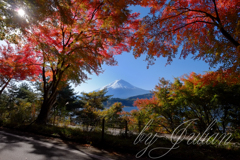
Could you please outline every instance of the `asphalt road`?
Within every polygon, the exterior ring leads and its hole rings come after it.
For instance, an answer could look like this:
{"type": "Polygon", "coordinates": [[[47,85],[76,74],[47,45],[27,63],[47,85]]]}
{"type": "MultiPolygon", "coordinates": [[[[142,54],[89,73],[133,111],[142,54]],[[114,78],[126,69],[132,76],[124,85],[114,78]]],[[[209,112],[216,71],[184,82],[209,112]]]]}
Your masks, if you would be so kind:
{"type": "Polygon", "coordinates": [[[58,143],[54,143],[37,140],[30,137],[21,136],[9,133],[2,131],[0,131],[0,160],[99,160],[97,159],[106,160],[111,160],[111,158],[104,157],[90,153],[85,152],[87,151],[82,151],[71,148],[67,146],[59,145],[58,143]]]}

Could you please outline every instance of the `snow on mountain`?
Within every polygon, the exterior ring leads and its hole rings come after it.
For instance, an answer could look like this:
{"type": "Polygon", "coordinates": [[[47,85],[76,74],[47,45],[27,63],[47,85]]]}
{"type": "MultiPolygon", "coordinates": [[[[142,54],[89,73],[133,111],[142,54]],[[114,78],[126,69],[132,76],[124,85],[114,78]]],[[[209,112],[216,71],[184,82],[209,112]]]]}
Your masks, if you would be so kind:
{"type": "Polygon", "coordinates": [[[112,83],[109,84],[97,90],[101,90],[105,88],[107,88],[107,92],[108,91],[106,95],[113,95],[112,98],[127,98],[133,96],[145,94],[150,93],[150,91],[146,90],[136,87],[125,81],[121,79],[119,80],[117,80],[112,83]]]}
{"type": "Polygon", "coordinates": [[[125,81],[121,79],[115,81],[114,82],[107,85],[99,89],[101,90],[105,88],[110,88],[114,89],[121,88],[138,88],[125,81]]]}

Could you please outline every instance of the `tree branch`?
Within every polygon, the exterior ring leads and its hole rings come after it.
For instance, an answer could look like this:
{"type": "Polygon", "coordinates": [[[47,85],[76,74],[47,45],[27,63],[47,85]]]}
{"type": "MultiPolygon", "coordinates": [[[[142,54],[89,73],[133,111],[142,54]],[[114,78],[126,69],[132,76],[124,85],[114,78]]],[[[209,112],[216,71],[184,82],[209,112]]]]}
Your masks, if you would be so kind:
{"type": "Polygon", "coordinates": [[[216,3],[215,0],[213,0],[214,5],[216,14],[216,17],[217,15],[216,19],[219,23],[221,26],[221,23],[217,9],[216,3]]]}
{"type": "Polygon", "coordinates": [[[235,47],[238,47],[240,44],[226,31],[223,27],[221,23],[221,22],[217,9],[216,2],[217,1],[213,0],[214,5],[216,14],[217,16],[217,18],[216,18],[219,24],[219,26],[217,27],[219,27],[222,34],[233,44],[234,44],[235,47]]]}
{"type": "Polygon", "coordinates": [[[0,91],[0,98],[4,90],[11,80],[11,79],[10,77],[0,91]]]}
{"type": "MultiPolygon", "coordinates": [[[[238,47],[240,44],[226,31],[223,27],[221,23],[217,9],[216,3],[215,0],[213,0],[214,5],[216,14],[217,17],[215,17],[212,15],[204,11],[192,9],[186,8],[172,9],[175,10],[186,10],[196,12],[203,13],[207,16],[211,18],[215,25],[219,28],[221,32],[225,37],[226,38],[236,47],[238,47]]],[[[210,22],[206,22],[204,23],[209,23],[210,25],[210,22]]]]}
{"type": "Polygon", "coordinates": [[[175,10],[186,10],[196,12],[203,13],[207,16],[211,18],[213,21],[214,22],[216,22],[217,18],[210,14],[204,11],[200,10],[191,9],[187,8],[180,8],[178,9],[172,9],[175,10]]]}
{"type": "Polygon", "coordinates": [[[213,25],[216,25],[214,23],[203,21],[193,21],[195,22],[188,23],[182,26],[175,29],[170,30],[162,32],[161,32],[158,34],[156,35],[164,34],[165,33],[174,32],[189,25],[193,25],[192,24],[200,22],[201,23],[205,23],[213,25]]]}
{"type": "MultiPolygon", "coordinates": [[[[89,25],[90,23],[93,19],[97,11],[104,3],[103,2],[99,4],[97,8],[96,7],[92,14],[91,18],[88,23],[89,25]]],[[[77,37],[75,39],[77,42],[80,36],[83,32],[82,30],[77,37]]],[[[67,46],[70,47],[73,42],[72,42],[67,46]]]]}

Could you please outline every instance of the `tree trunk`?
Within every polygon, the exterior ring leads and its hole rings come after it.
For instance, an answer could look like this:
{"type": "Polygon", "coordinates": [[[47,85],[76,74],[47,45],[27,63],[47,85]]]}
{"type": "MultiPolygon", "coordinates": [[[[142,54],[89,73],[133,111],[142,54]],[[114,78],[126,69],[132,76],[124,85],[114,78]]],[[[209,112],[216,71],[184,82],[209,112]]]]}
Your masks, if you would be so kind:
{"type": "Polygon", "coordinates": [[[51,88],[51,93],[50,93],[46,90],[45,90],[43,103],[41,108],[40,115],[39,113],[37,120],[36,118],[36,123],[39,124],[46,124],[48,119],[48,114],[49,116],[50,111],[56,102],[57,92],[57,87],[56,87],[58,83],[54,81],[52,81],[53,85],[55,85],[55,87],[50,87],[49,85],[49,88],[51,88]]]}
{"type": "MultiPolygon", "coordinates": [[[[53,75],[53,79],[49,85],[46,79],[45,71],[45,67],[43,65],[42,71],[43,87],[44,93],[43,98],[44,98],[40,113],[37,118],[36,121],[37,124],[44,124],[44,126],[47,122],[50,111],[56,102],[57,92],[57,88],[62,77],[63,73],[70,65],[69,65],[64,69],[62,71],[62,69],[54,71],[52,67],[53,75]]],[[[64,62],[62,62],[62,67],[64,64],[64,62]]],[[[44,63],[45,65],[45,61],[44,59],[44,63]]]]}
{"type": "Polygon", "coordinates": [[[43,125],[47,124],[48,116],[50,112],[51,109],[55,103],[55,101],[54,97],[50,97],[52,98],[48,98],[46,103],[46,100],[44,104],[43,102],[40,113],[37,118],[36,121],[37,124],[43,124],[43,125]]]}
{"type": "Polygon", "coordinates": [[[43,104],[42,105],[40,113],[37,118],[36,121],[37,124],[44,124],[44,126],[47,122],[48,117],[50,110],[50,106],[43,104]]]}

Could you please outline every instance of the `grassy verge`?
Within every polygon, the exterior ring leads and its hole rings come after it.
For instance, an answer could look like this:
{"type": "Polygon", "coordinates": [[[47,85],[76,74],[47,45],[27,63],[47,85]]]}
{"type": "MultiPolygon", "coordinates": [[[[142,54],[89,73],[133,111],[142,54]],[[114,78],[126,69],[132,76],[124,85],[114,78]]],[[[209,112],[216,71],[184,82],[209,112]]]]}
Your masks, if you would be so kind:
{"type": "Polygon", "coordinates": [[[4,127],[13,128],[21,131],[53,137],[57,137],[66,140],[76,142],[82,144],[88,144],[93,146],[99,148],[114,152],[125,154],[125,153],[135,155],[138,153],[139,157],[143,153],[145,148],[146,150],[142,157],[148,157],[148,154],[151,149],[156,149],[149,153],[151,157],[155,158],[165,154],[165,153],[170,152],[161,158],[162,159],[182,159],[189,160],[193,159],[198,160],[232,160],[240,160],[240,151],[239,147],[235,147],[231,145],[226,146],[208,145],[187,145],[187,141],[182,141],[181,143],[176,145],[171,151],[169,151],[173,144],[167,139],[163,138],[158,138],[154,143],[154,139],[150,138],[149,139],[145,138],[142,142],[134,143],[137,137],[136,135],[132,135],[128,137],[124,137],[124,135],[115,136],[108,134],[104,134],[104,141],[102,141],[101,136],[101,132],[85,132],[80,129],[76,128],[71,128],[54,126],[48,125],[42,126],[33,124],[31,126],[8,124],[4,127]],[[158,148],[162,146],[164,148],[158,148]]]}

